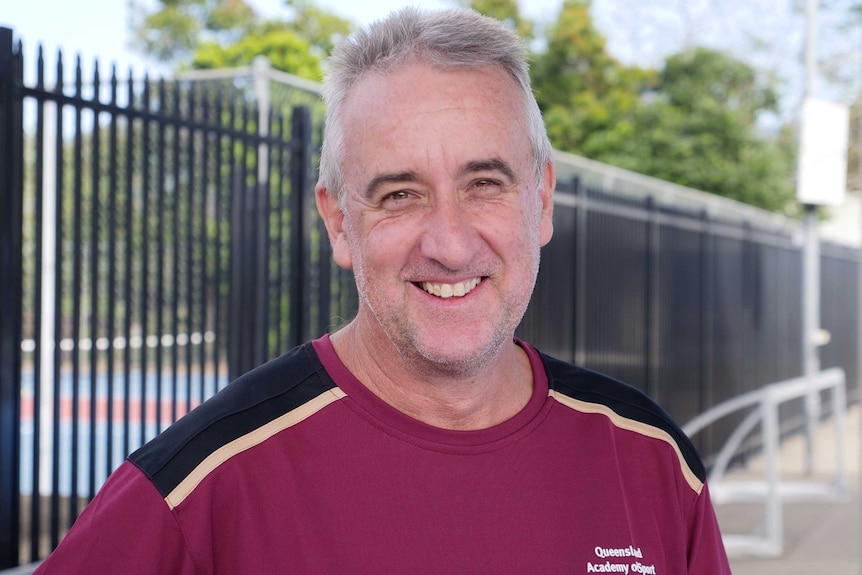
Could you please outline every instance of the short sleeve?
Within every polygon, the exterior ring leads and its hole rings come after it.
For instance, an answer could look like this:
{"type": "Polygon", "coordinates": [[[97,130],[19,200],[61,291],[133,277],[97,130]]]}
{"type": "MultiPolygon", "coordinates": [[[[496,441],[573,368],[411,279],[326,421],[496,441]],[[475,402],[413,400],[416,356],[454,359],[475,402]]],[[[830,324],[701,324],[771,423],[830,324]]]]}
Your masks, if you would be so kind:
{"type": "Polygon", "coordinates": [[[179,575],[191,575],[197,572],[187,549],[181,528],[161,495],[141,471],[127,460],[110,477],[97,495],[89,504],[56,549],[36,570],[36,575],[54,575],[86,573],[136,575],[154,575],[168,573],[179,575]]]}

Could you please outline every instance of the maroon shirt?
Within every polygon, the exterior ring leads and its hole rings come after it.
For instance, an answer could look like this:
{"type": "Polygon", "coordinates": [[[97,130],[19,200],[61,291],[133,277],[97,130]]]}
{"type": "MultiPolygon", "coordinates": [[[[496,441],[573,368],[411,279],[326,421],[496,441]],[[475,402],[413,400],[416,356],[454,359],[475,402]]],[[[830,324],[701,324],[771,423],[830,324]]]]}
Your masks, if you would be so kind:
{"type": "Polygon", "coordinates": [[[377,398],[349,373],[325,336],[247,374],[131,456],[107,481],[55,552],[36,573],[201,574],[554,573],[730,574],[704,478],[704,470],[693,447],[668,416],[643,394],[616,381],[544,356],[522,341],[532,364],[535,390],[527,406],[512,419],[489,429],[467,432],[438,429],[404,415],[377,398]]]}

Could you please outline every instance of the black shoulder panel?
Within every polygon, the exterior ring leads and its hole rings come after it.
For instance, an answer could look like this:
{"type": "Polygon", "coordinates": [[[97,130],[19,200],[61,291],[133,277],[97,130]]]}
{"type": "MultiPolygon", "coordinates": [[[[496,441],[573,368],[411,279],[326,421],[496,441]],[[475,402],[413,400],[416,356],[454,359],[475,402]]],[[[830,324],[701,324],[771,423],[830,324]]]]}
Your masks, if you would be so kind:
{"type": "Polygon", "coordinates": [[[678,447],[686,463],[701,482],[706,480],[706,472],[697,450],[683,431],[663,409],[644,393],[629,385],[599,373],[578,367],[543,354],[541,354],[548,376],[550,388],[573,399],[593,404],[603,405],[622,417],[659,429],[669,434],[678,447]]]}
{"type": "Polygon", "coordinates": [[[306,343],[240,377],[211,398],[183,417],[150,442],[133,453],[129,459],[149,477],[165,497],[193,470],[207,457],[221,447],[287,413],[334,387],[334,383],[323,368],[311,344],[306,343]]]}

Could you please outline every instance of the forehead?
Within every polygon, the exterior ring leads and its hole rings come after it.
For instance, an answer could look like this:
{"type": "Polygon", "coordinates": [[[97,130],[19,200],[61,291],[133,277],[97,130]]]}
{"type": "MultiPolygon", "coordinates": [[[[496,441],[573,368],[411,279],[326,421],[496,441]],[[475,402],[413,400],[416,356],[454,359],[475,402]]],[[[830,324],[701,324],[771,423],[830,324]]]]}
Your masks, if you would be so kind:
{"type": "Polygon", "coordinates": [[[392,168],[419,170],[422,166],[405,164],[438,161],[470,161],[495,157],[513,163],[532,159],[525,117],[525,104],[513,79],[499,67],[441,68],[422,62],[410,62],[385,73],[368,72],[356,82],[345,100],[341,127],[345,145],[344,170],[346,174],[357,169],[392,168]]]}
{"type": "Polygon", "coordinates": [[[368,90],[375,90],[379,96],[381,93],[396,94],[409,90],[409,84],[431,83],[443,87],[451,83],[463,82],[498,82],[500,88],[505,87],[516,93],[516,83],[505,71],[502,67],[481,65],[474,66],[438,65],[420,58],[410,57],[402,61],[380,70],[371,69],[359,76],[349,90],[347,100],[356,100],[368,90]]]}

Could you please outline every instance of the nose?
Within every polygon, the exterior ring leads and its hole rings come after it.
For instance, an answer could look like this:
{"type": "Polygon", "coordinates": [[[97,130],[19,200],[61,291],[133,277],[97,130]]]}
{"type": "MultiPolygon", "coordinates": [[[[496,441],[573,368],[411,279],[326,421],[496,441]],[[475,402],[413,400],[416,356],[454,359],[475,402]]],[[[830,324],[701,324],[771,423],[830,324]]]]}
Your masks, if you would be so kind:
{"type": "Polygon", "coordinates": [[[426,219],[420,243],[421,254],[425,257],[434,260],[450,270],[459,270],[467,266],[473,259],[478,248],[479,236],[472,224],[470,214],[461,203],[455,193],[449,193],[435,202],[426,219]]]}

